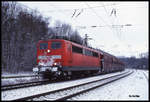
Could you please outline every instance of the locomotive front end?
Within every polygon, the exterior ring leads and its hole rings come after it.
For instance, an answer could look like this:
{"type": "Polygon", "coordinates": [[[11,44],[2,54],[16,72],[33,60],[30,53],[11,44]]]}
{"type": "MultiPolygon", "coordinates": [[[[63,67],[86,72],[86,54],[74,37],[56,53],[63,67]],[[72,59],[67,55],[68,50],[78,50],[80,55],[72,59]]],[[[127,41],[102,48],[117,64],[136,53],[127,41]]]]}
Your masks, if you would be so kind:
{"type": "Polygon", "coordinates": [[[37,46],[37,66],[33,68],[33,72],[34,72],[41,74],[49,76],[47,77],[54,76],[59,76],[61,73],[62,64],[63,60],[63,41],[59,40],[52,40],[48,41],[39,41],[38,45],[37,46]]]}

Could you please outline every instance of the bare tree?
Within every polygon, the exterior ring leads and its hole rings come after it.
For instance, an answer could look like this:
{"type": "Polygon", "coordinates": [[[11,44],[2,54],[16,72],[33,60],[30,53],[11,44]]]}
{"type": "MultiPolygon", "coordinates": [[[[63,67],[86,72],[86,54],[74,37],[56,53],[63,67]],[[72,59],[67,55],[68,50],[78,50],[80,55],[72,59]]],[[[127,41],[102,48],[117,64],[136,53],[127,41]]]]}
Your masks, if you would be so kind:
{"type": "Polygon", "coordinates": [[[41,38],[47,34],[48,30],[48,18],[41,17],[43,16],[35,14],[38,12],[34,11],[30,12],[26,9],[22,9],[20,5],[19,5],[15,2],[2,2],[2,16],[1,14],[2,20],[2,24],[1,22],[2,28],[2,70],[13,72],[18,72],[22,70],[27,70],[27,69],[32,71],[32,67],[36,62],[36,44],[41,38]]]}

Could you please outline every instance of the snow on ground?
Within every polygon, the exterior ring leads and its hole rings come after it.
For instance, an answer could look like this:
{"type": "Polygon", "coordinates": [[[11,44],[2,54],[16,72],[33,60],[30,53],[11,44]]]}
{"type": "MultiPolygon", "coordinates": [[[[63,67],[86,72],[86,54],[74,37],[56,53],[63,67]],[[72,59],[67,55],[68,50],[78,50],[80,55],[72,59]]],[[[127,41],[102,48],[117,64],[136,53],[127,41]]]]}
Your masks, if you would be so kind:
{"type": "Polygon", "coordinates": [[[101,87],[97,88],[93,90],[83,94],[75,97],[70,100],[147,100],[148,102],[149,98],[149,81],[148,76],[149,72],[148,71],[140,70],[134,70],[134,73],[129,76],[114,82],[101,87]],[[145,76],[144,74],[145,72],[145,76]]]}
{"type": "Polygon", "coordinates": [[[38,76],[36,77],[32,77],[18,78],[13,78],[5,79],[1,79],[1,84],[2,86],[6,85],[10,85],[14,84],[23,83],[35,81],[39,81],[43,79],[42,78],[38,78],[38,76]]]}
{"type": "MultiPolygon", "coordinates": [[[[138,70],[134,70],[134,73],[129,76],[114,82],[104,86],[91,91],[78,96],[73,98],[72,100],[148,100],[148,93],[149,95],[148,88],[148,71],[138,70]],[[145,76],[144,74],[145,72],[145,76]],[[146,77],[147,75],[147,79],[146,77]]],[[[86,78],[78,80],[71,80],[66,82],[62,82],[52,83],[45,85],[37,86],[26,88],[1,92],[2,94],[1,93],[2,100],[11,100],[16,99],[20,97],[24,97],[29,96],[36,94],[43,93],[50,91],[59,89],[79,84],[88,82],[92,80],[96,80],[101,79],[106,77],[115,75],[123,72],[115,72],[117,73],[112,73],[103,75],[90,77],[91,78],[86,78]]],[[[126,69],[126,71],[128,70],[130,69],[126,69]]]]}
{"type": "MultiPolygon", "coordinates": [[[[65,82],[61,82],[53,83],[45,85],[37,86],[26,88],[19,89],[6,91],[3,92],[2,90],[1,95],[2,100],[9,100],[18,99],[16,98],[31,96],[31,95],[43,93],[48,92],[50,91],[59,89],[71,86],[77,85],[83,83],[90,82],[92,80],[96,80],[106,78],[106,77],[116,75],[116,74],[123,73],[124,71],[122,72],[111,73],[103,75],[95,76],[88,78],[86,78],[78,80],[73,80],[72,82],[72,80],[65,82]]],[[[125,71],[127,71],[126,69],[125,71]]]]}
{"type": "Polygon", "coordinates": [[[35,73],[31,72],[25,72],[15,73],[17,74],[14,73],[2,72],[2,77],[7,77],[14,76],[18,76],[31,75],[35,75],[35,73]]]}
{"type": "MultiPolygon", "coordinates": [[[[42,80],[41,77],[37,77],[39,76],[35,77],[29,77],[15,78],[1,78],[1,85],[4,86],[2,85],[7,85],[21,83],[31,82],[34,81],[38,81],[42,80]]],[[[25,76],[38,75],[36,73],[30,72],[23,72],[15,74],[4,72],[2,73],[2,77],[10,77],[21,76],[25,76]]]]}

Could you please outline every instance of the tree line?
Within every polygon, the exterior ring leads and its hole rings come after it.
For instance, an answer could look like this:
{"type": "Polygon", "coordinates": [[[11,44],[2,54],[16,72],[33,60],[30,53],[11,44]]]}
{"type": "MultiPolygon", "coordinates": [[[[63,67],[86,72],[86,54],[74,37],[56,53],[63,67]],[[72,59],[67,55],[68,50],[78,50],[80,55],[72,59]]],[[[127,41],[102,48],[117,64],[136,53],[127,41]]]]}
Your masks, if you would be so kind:
{"type": "Polygon", "coordinates": [[[124,63],[126,67],[127,68],[140,69],[144,69],[148,70],[149,68],[149,60],[148,62],[149,59],[148,52],[144,53],[141,53],[139,58],[133,57],[135,56],[127,57],[119,58],[123,63],[124,61],[124,63]]]}
{"type": "Polygon", "coordinates": [[[44,17],[35,10],[29,10],[25,8],[21,5],[15,2],[6,1],[2,1],[4,2],[1,2],[1,32],[2,52],[2,58],[1,56],[2,62],[1,64],[2,68],[2,72],[8,72],[17,73],[23,71],[32,71],[32,69],[36,64],[36,45],[39,40],[45,40],[50,39],[61,38],[68,39],[77,43],[82,44],[83,40],[77,30],[73,30],[72,26],[68,24],[60,22],[61,21],[56,21],[54,27],[49,27],[50,22],[52,21],[50,17],[44,17]]]}

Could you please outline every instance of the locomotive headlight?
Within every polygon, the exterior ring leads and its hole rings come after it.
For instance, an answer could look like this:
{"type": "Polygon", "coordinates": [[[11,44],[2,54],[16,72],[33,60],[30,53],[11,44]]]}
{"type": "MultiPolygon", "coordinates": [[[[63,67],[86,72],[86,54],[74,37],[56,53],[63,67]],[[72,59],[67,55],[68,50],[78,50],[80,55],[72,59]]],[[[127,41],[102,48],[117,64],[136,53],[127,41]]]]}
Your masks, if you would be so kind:
{"type": "Polygon", "coordinates": [[[48,48],[47,52],[49,53],[50,51],[48,48]]]}
{"type": "Polygon", "coordinates": [[[57,64],[55,61],[54,65],[56,66],[57,64]]]}

